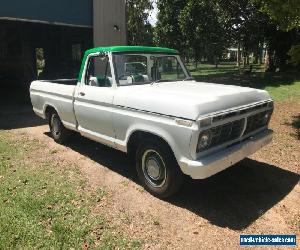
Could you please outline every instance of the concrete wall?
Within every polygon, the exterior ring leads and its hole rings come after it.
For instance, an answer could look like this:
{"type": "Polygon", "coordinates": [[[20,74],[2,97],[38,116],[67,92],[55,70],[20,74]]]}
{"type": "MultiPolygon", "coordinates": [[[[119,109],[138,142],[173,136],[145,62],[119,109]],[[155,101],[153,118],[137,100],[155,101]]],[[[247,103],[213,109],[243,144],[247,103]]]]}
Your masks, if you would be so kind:
{"type": "Polygon", "coordinates": [[[122,45],[127,45],[126,31],[126,27],[125,0],[93,0],[94,22],[93,27],[94,25],[94,46],[97,47],[103,46],[122,45]]]}

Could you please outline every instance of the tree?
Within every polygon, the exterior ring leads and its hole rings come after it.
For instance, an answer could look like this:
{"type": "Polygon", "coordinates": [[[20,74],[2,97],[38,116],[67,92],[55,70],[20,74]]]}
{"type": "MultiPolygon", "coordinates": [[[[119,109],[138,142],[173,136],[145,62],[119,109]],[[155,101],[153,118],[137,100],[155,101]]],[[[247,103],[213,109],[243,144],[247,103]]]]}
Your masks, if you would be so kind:
{"type": "Polygon", "coordinates": [[[158,14],[158,20],[154,32],[154,41],[156,45],[169,47],[177,49],[183,53],[185,49],[185,43],[179,25],[178,18],[182,9],[185,7],[187,0],[157,0],[157,7],[159,11],[158,14]]]}
{"type": "Polygon", "coordinates": [[[289,63],[290,63],[295,66],[296,66],[300,65],[300,45],[295,45],[289,50],[288,54],[290,57],[289,63]]]}
{"type": "Polygon", "coordinates": [[[299,29],[300,27],[300,0],[255,0],[253,1],[260,2],[261,2],[261,10],[269,15],[271,19],[275,21],[279,26],[282,30],[288,31],[293,29],[295,28],[299,29]]]}
{"type": "MultiPolygon", "coordinates": [[[[269,61],[268,64],[268,70],[284,69],[288,58],[287,53],[293,45],[298,45],[300,40],[299,31],[300,0],[210,0],[158,0],[159,13],[157,26],[154,32],[154,40],[157,45],[173,47],[187,54],[191,54],[196,61],[204,57],[211,61],[217,62],[217,58],[221,56],[224,49],[230,46],[235,46],[239,48],[238,65],[240,66],[240,58],[243,58],[244,67],[249,63],[249,59],[252,52],[255,56],[255,62],[262,62],[263,51],[267,49],[269,61]]],[[[293,61],[295,60],[295,53],[292,49],[293,61]]]]}
{"type": "Polygon", "coordinates": [[[148,20],[149,12],[153,9],[152,0],[145,0],[141,1],[137,0],[127,0],[126,3],[127,22],[128,42],[129,45],[153,45],[153,28],[148,20]]]}
{"type": "Polygon", "coordinates": [[[222,54],[227,44],[226,41],[226,28],[218,17],[219,15],[217,6],[212,1],[206,0],[189,0],[185,6],[180,13],[179,18],[179,26],[187,46],[192,48],[195,61],[197,67],[197,62],[203,57],[207,58],[210,62],[214,62],[217,68],[218,59],[222,54]]]}
{"type": "MultiPolygon", "coordinates": [[[[253,0],[261,2],[262,6],[262,11],[268,14],[272,20],[274,20],[277,25],[282,31],[286,31],[286,33],[276,31],[277,35],[281,33],[280,40],[274,41],[273,46],[278,45],[278,41],[282,44],[282,38],[287,41],[286,46],[282,48],[282,46],[277,48],[281,51],[281,55],[279,58],[279,62],[282,64],[286,64],[287,55],[290,56],[290,61],[292,65],[298,65],[300,62],[300,56],[299,49],[300,43],[299,39],[300,19],[300,0],[253,0]]],[[[277,58],[273,58],[273,62],[277,58]]],[[[271,37],[274,38],[274,35],[271,37]]]]}
{"type": "Polygon", "coordinates": [[[242,56],[243,58],[244,66],[249,63],[249,54],[254,53],[255,57],[255,61],[261,61],[262,50],[265,43],[265,34],[266,30],[270,25],[268,16],[260,11],[260,7],[258,3],[255,3],[251,0],[216,0],[217,4],[219,7],[219,14],[222,18],[227,24],[228,29],[228,36],[230,37],[232,45],[238,48],[237,64],[240,66],[240,60],[242,56]]]}

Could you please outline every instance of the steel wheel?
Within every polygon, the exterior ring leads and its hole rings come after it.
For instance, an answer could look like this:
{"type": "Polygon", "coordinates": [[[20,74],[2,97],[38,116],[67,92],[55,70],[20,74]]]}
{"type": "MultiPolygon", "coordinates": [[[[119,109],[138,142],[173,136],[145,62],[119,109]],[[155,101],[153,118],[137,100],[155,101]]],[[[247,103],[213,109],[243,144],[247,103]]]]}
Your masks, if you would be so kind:
{"type": "Polygon", "coordinates": [[[161,198],[166,198],[176,193],[180,188],[182,184],[183,180],[183,174],[180,169],[175,158],[173,153],[169,146],[163,141],[157,138],[144,138],[139,145],[136,152],[136,167],[139,178],[145,189],[155,196],[161,198]]]}
{"type": "Polygon", "coordinates": [[[150,150],[145,151],[142,157],[142,169],[145,177],[151,186],[156,187],[161,187],[165,184],[167,176],[167,173],[165,164],[162,157],[161,157],[159,153],[154,150],[150,149],[150,150]]]}

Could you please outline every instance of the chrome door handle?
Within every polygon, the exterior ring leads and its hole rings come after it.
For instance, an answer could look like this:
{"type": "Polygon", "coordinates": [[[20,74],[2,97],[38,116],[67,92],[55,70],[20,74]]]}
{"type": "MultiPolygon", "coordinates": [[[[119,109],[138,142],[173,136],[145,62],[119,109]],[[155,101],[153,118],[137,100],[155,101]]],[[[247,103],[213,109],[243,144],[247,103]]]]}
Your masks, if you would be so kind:
{"type": "Polygon", "coordinates": [[[79,92],[80,97],[81,96],[85,96],[85,93],[83,92],[79,92]]]}

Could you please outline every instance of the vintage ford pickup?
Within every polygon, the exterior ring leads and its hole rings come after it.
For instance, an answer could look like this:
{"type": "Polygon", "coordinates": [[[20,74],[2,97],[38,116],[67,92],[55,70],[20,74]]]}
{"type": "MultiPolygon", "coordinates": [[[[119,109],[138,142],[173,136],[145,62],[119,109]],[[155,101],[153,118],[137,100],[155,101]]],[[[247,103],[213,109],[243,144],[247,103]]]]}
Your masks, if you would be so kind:
{"type": "Polygon", "coordinates": [[[84,136],[134,156],[139,179],[148,191],[157,197],[165,198],[175,193],[181,186],[185,174],[195,179],[205,179],[229,167],[260,149],[272,140],[272,131],[267,128],[273,111],[273,102],[266,91],[243,87],[199,82],[193,80],[176,50],[166,48],[135,46],[97,47],[85,52],[78,80],[33,81],[30,87],[30,94],[34,112],[41,117],[48,120],[52,136],[56,142],[63,143],[73,130],[84,136]]]}

